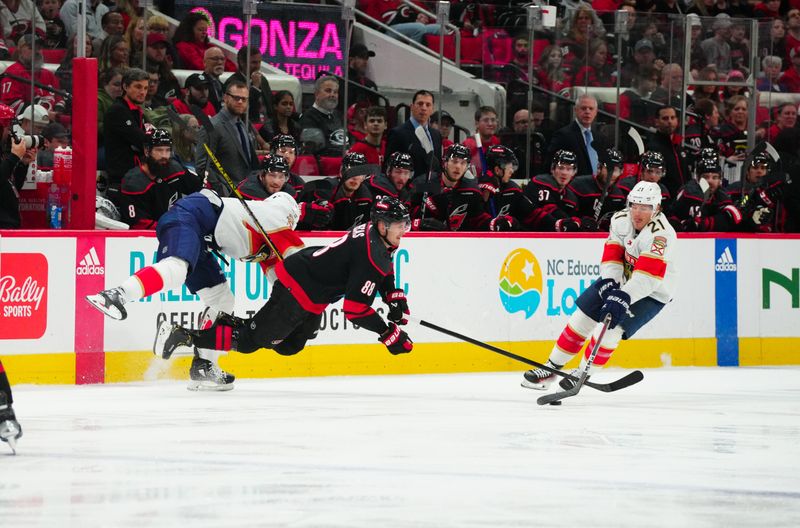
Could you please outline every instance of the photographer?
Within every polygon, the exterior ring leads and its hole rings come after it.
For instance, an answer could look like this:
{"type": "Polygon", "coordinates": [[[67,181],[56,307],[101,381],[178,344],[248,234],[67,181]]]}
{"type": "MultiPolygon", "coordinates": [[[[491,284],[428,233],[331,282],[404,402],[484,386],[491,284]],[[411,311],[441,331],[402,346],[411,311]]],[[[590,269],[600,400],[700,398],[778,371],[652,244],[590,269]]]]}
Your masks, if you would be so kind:
{"type": "Polygon", "coordinates": [[[0,164],[0,229],[15,229],[20,227],[19,200],[18,192],[24,183],[29,164],[36,157],[37,148],[26,149],[22,138],[12,139],[11,135],[13,123],[15,119],[14,111],[8,106],[0,104],[0,142],[2,149],[0,164]]]}

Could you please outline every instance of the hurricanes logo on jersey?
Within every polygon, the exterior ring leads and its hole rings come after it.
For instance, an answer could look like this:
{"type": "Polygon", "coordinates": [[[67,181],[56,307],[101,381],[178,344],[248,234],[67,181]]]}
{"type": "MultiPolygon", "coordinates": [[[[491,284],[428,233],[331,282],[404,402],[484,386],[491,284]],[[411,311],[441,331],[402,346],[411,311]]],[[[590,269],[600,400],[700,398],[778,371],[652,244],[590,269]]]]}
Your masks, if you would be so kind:
{"type": "Polygon", "coordinates": [[[503,305],[508,313],[514,313],[520,311],[524,312],[526,319],[530,318],[538,308],[542,298],[543,279],[540,265],[534,254],[527,249],[519,248],[509,253],[503,263],[499,277],[499,294],[503,305]]]}

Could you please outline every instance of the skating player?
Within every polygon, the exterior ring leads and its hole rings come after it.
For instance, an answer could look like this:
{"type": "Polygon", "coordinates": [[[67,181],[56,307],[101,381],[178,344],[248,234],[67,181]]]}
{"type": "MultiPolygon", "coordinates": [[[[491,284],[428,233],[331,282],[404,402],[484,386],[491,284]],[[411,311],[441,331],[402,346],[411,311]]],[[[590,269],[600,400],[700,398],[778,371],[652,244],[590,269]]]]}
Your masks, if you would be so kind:
{"type": "Polygon", "coordinates": [[[375,201],[371,214],[371,221],[357,226],[327,246],[305,248],[276,265],[277,280],[266,304],[250,319],[231,317],[218,318],[211,328],[204,330],[189,330],[163,321],[159,328],[153,353],[168,359],[178,347],[191,346],[251,353],[261,348],[270,348],[282,355],[294,355],[303,349],[307,341],[316,337],[325,307],[343,298],[343,309],[348,320],[379,335],[378,339],[393,354],[408,353],[414,348],[411,339],[399,326],[407,323],[408,305],[403,291],[396,288],[392,265],[392,255],[412,223],[407,209],[397,198],[381,197],[375,201]],[[389,307],[387,324],[371,306],[378,291],[389,307]]]}
{"type": "MultiPolygon", "coordinates": [[[[592,337],[583,357],[581,369],[593,346],[600,327],[597,323],[611,313],[611,321],[590,371],[605,365],[622,339],[629,339],[671,300],[675,279],[673,255],[676,250],[676,233],[660,209],[661,189],[656,183],[642,181],[637,183],[628,195],[627,208],[612,216],[609,236],[605,244],[600,267],[601,277],[579,296],[576,309],[555,344],[546,365],[559,370],[583,348],[587,338],[592,337]]],[[[522,387],[545,390],[556,376],[543,369],[536,369],[525,372],[522,387]]],[[[566,390],[573,388],[573,382],[565,377],[559,385],[566,390]]]]}
{"type": "MultiPolygon", "coordinates": [[[[178,201],[161,217],[156,232],[158,243],[157,262],[138,271],[119,286],[86,297],[87,301],[112,319],[124,320],[127,316],[124,304],[185,284],[192,293],[196,293],[208,308],[207,319],[212,322],[220,313],[232,314],[235,300],[228,283],[212,251],[218,251],[236,260],[258,262],[269,278],[274,279],[275,266],[280,260],[274,254],[240,201],[234,198],[221,198],[213,191],[205,189],[178,201]],[[205,237],[211,237],[210,247],[205,237]]],[[[279,252],[286,257],[304,246],[302,242],[293,230],[298,222],[299,210],[296,202],[287,193],[279,192],[262,201],[249,201],[248,205],[279,252]]],[[[230,390],[235,376],[221,370],[216,363],[216,353],[194,349],[195,356],[190,369],[190,390],[230,390]]]]}
{"type": "Polygon", "coordinates": [[[13,400],[10,384],[8,378],[1,360],[0,361],[0,439],[4,442],[8,443],[14,453],[16,452],[16,442],[22,435],[22,428],[17,420],[12,406],[13,400]]]}

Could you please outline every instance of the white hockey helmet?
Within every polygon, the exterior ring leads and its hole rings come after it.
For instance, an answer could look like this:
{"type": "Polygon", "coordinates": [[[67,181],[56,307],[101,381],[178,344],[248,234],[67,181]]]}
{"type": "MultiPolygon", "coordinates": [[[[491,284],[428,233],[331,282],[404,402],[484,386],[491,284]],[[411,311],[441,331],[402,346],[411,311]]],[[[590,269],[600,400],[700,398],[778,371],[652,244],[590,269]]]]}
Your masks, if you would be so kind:
{"type": "Polygon", "coordinates": [[[270,209],[277,208],[282,211],[281,214],[282,219],[284,214],[291,229],[295,229],[298,223],[300,215],[300,209],[294,198],[287,193],[281,191],[273,194],[266,198],[265,202],[267,203],[270,209]]]}
{"type": "Polygon", "coordinates": [[[654,213],[661,204],[662,195],[660,186],[657,183],[644,181],[639,181],[629,193],[627,199],[628,208],[632,204],[653,205],[654,213]]]}

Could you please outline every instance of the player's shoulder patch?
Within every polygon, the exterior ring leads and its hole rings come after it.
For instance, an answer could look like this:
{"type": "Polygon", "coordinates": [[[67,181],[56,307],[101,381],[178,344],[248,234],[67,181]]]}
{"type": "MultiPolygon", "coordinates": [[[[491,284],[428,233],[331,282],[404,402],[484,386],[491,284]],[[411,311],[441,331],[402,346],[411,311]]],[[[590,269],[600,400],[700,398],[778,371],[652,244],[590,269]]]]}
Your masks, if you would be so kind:
{"type": "Polygon", "coordinates": [[[656,255],[663,256],[667,245],[667,241],[666,237],[660,236],[655,236],[652,241],[651,245],[650,252],[656,255]]]}

